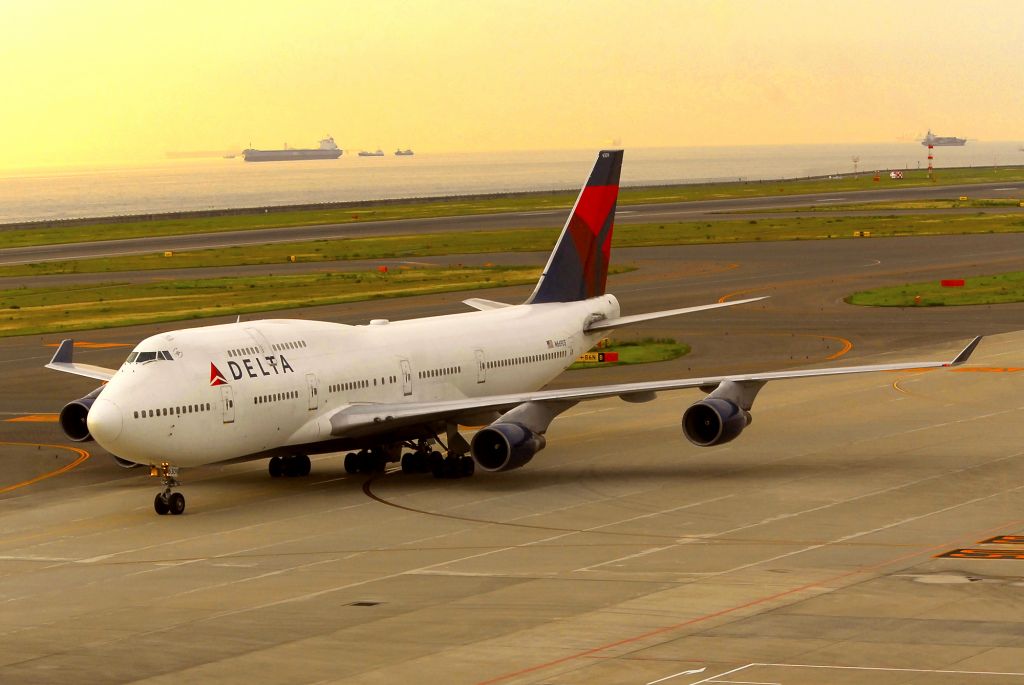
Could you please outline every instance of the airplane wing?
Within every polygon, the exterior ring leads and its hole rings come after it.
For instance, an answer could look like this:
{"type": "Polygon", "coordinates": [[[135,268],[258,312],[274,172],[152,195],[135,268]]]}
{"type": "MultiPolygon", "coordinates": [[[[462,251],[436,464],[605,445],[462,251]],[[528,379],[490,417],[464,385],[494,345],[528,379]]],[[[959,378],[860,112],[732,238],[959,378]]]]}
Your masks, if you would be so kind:
{"type": "Polygon", "coordinates": [[[73,362],[73,348],[74,344],[72,339],[66,339],[61,342],[50,363],[46,364],[45,368],[92,378],[108,382],[117,371],[97,366],[73,362]]]}
{"type": "Polygon", "coordinates": [[[556,403],[570,406],[578,402],[617,396],[627,401],[641,402],[653,399],[656,392],[699,387],[709,391],[725,381],[758,386],[773,380],[958,366],[966,362],[983,337],[978,335],[951,361],[926,361],[797,370],[632,383],[498,395],[434,402],[406,403],[379,403],[348,405],[330,416],[331,434],[337,436],[363,436],[425,422],[442,420],[455,421],[465,418],[472,420],[488,412],[504,412],[524,403],[556,403]]]}

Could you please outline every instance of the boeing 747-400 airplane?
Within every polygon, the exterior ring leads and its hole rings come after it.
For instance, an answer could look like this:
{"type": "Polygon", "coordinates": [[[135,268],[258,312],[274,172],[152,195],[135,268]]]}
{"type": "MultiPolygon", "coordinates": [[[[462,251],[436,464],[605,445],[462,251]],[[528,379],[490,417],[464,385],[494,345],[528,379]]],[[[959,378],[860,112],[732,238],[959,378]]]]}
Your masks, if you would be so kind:
{"type": "Polygon", "coordinates": [[[96,378],[105,384],[63,408],[59,421],[69,438],[79,441],[94,439],[124,466],[149,465],[165,486],[153,503],[158,514],[182,514],[186,504],[177,479],[179,468],[229,461],[269,458],[270,476],[304,476],[310,472],[309,454],[346,451],[345,468],[350,472],[375,472],[398,460],[407,471],[432,471],[437,476],[465,476],[475,470],[502,471],[523,467],[546,445],[545,434],[553,418],[581,401],[617,396],[632,403],[653,400],[658,391],[700,387],[708,396],[684,410],[681,431],[695,445],[703,447],[730,442],[750,423],[750,409],[759,390],[769,380],[963,364],[981,338],[976,338],[955,359],[643,382],[557,390],[540,390],[612,329],[660,318],[743,304],[762,297],[623,317],[616,298],[605,291],[623,151],[601,151],[532,294],[523,304],[513,305],[481,299],[465,300],[474,312],[401,321],[374,320],[358,326],[303,320],[262,320],[171,331],[142,340],[118,370],[73,362],[73,342],[65,339],[46,368],[96,378]],[[459,432],[459,425],[485,425],[468,442],[459,432]]]}

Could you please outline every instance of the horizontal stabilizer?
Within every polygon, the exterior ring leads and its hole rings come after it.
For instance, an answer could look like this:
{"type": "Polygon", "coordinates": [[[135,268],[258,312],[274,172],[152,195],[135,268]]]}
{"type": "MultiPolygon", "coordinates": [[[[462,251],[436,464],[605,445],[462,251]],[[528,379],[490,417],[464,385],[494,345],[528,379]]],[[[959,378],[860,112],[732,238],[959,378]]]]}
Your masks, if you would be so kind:
{"type": "Polygon", "coordinates": [[[485,311],[508,307],[512,305],[482,298],[472,298],[464,300],[463,303],[474,309],[485,311]]]}
{"type": "Polygon", "coordinates": [[[44,368],[105,381],[111,380],[117,370],[86,364],[78,364],[73,362],[74,343],[72,339],[65,339],[61,343],[50,362],[44,368]]]}
{"type": "Polygon", "coordinates": [[[749,303],[767,299],[768,296],[704,305],[649,313],[594,321],[585,328],[585,332],[592,332],[617,328],[654,319],[662,318],[697,312],[707,310],[749,303]]]}

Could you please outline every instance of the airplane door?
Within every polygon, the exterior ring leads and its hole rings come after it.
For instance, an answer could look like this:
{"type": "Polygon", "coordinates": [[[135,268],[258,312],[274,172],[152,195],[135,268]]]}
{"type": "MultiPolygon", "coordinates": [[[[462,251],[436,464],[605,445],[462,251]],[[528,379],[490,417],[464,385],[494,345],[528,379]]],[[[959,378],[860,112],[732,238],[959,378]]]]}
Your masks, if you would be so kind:
{"type": "Polygon", "coordinates": [[[315,374],[307,373],[306,375],[308,390],[308,410],[314,410],[318,408],[318,380],[315,374]]]}
{"type": "Polygon", "coordinates": [[[403,396],[410,396],[412,393],[412,380],[411,367],[409,361],[406,359],[401,359],[400,361],[402,378],[403,396]]]}
{"type": "Polygon", "coordinates": [[[221,392],[222,416],[223,424],[233,423],[235,419],[232,390],[230,385],[225,384],[220,386],[221,392]]]}
{"type": "Polygon", "coordinates": [[[486,365],[485,356],[483,350],[477,349],[475,352],[477,367],[477,383],[483,383],[486,381],[486,365]]]}

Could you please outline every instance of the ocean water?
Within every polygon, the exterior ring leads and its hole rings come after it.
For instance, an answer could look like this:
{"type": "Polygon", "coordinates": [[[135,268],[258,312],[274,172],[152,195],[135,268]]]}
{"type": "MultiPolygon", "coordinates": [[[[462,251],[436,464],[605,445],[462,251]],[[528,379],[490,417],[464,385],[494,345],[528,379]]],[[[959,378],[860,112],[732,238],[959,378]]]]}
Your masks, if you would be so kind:
{"type": "MultiPolygon", "coordinates": [[[[596,151],[565,150],[561,151],[420,154],[410,157],[361,158],[347,153],[339,159],[293,162],[245,163],[240,157],[169,161],[137,166],[40,170],[0,173],[0,223],[215,209],[576,188],[586,179],[596,151]]],[[[681,183],[715,180],[767,180],[853,172],[853,156],[860,171],[927,167],[927,149],[916,142],[885,144],[659,148],[626,149],[621,181],[624,186],[681,183]]],[[[1017,142],[969,142],[963,147],[935,147],[935,167],[1024,164],[1024,155],[1017,142]]]]}

